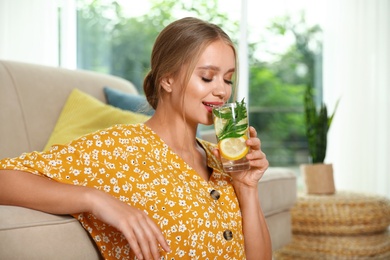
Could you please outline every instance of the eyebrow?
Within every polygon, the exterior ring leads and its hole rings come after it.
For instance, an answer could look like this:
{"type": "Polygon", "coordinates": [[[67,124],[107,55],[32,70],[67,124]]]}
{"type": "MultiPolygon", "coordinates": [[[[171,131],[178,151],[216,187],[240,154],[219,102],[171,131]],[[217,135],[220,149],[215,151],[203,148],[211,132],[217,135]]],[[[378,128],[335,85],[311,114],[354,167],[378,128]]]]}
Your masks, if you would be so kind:
{"type": "MultiPolygon", "coordinates": [[[[220,71],[221,69],[219,67],[211,65],[207,65],[209,66],[204,66],[196,68],[199,70],[207,70],[220,71]]],[[[231,72],[235,72],[235,68],[232,68],[228,70],[227,73],[231,72]]]]}

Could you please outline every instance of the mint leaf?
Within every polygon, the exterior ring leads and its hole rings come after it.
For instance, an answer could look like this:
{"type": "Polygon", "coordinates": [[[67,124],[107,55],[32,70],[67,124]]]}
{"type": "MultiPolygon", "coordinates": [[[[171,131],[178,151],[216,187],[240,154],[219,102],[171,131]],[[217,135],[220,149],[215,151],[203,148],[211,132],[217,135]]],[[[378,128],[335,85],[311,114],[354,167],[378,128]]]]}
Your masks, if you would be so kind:
{"type": "Polygon", "coordinates": [[[247,118],[247,114],[246,105],[244,99],[240,102],[236,101],[236,106],[234,109],[234,116],[235,116],[234,120],[232,119],[233,115],[233,110],[227,109],[223,113],[219,112],[213,111],[214,116],[228,121],[226,123],[218,136],[218,139],[221,140],[228,138],[236,138],[240,137],[245,134],[246,129],[247,130],[248,126],[247,119],[245,123],[241,122],[243,119],[247,118]]]}

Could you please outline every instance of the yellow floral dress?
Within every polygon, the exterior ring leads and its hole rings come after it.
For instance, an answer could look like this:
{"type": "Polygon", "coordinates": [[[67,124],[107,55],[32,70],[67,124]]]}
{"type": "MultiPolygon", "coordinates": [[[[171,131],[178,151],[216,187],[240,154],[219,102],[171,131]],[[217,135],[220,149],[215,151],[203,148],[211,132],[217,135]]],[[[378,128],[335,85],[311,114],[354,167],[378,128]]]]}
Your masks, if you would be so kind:
{"type": "MultiPolygon", "coordinates": [[[[203,179],[175,153],[149,128],[143,124],[118,125],[86,135],[66,145],[54,145],[49,152],[35,152],[23,154],[18,158],[0,160],[0,169],[18,169],[45,176],[60,182],[91,187],[102,190],[131,205],[145,211],[161,228],[172,250],[169,254],[161,250],[162,259],[245,259],[241,214],[238,201],[229,177],[223,174],[220,163],[212,154],[213,144],[199,140],[207,154],[208,166],[214,170],[208,182],[203,179]]],[[[112,227],[102,222],[89,213],[74,214],[98,246],[104,259],[136,259],[123,235],[112,227]]]]}

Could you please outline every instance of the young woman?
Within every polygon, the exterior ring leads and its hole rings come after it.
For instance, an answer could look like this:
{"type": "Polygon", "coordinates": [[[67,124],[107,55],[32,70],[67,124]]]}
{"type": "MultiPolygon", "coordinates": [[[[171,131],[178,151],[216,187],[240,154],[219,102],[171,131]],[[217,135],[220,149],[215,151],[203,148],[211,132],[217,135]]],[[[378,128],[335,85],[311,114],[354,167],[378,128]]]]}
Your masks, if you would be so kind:
{"type": "Polygon", "coordinates": [[[197,124],[212,124],[211,108],[226,103],[232,92],[232,79],[236,69],[236,52],[230,39],[218,26],[193,18],[184,18],[167,26],[156,39],[151,58],[151,69],[144,81],[144,90],[148,101],[155,110],[154,115],[145,124],[119,125],[84,136],[65,145],[54,145],[49,152],[35,152],[22,154],[19,158],[0,160],[0,204],[21,206],[56,214],[71,214],[78,219],[91,236],[106,259],[180,259],[271,259],[272,254],[270,237],[258,197],[258,182],[269,165],[254,128],[250,126],[250,137],[246,143],[252,148],[247,156],[251,166],[250,170],[227,175],[223,173],[218,150],[214,144],[196,139],[197,124]]]}

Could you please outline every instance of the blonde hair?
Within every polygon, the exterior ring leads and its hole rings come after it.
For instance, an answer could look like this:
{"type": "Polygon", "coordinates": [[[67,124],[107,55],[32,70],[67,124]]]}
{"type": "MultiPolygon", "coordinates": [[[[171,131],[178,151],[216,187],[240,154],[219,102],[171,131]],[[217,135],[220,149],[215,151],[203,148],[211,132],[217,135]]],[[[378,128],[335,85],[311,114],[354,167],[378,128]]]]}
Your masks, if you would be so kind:
{"type": "Polygon", "coordinates": [[[143,87],[148,103],[156,110],[161,94],[161,88],[160,83],[163,78],[169,76],[175,77],[180,73],[183,68],[187,69],[183,78],[183,90],[185,90],[195,66],[199,59],[201,54],[207,46],[216,41],[221,40],[232,48],[236,59],[236,52],[233,43],[230,38],[221,28],[216,25],[196,18],[187,17],[176,21],[170,24],[162,30],[156,40],[152,51],[151,60],[151,69],[144,79],[143,87]]]}

